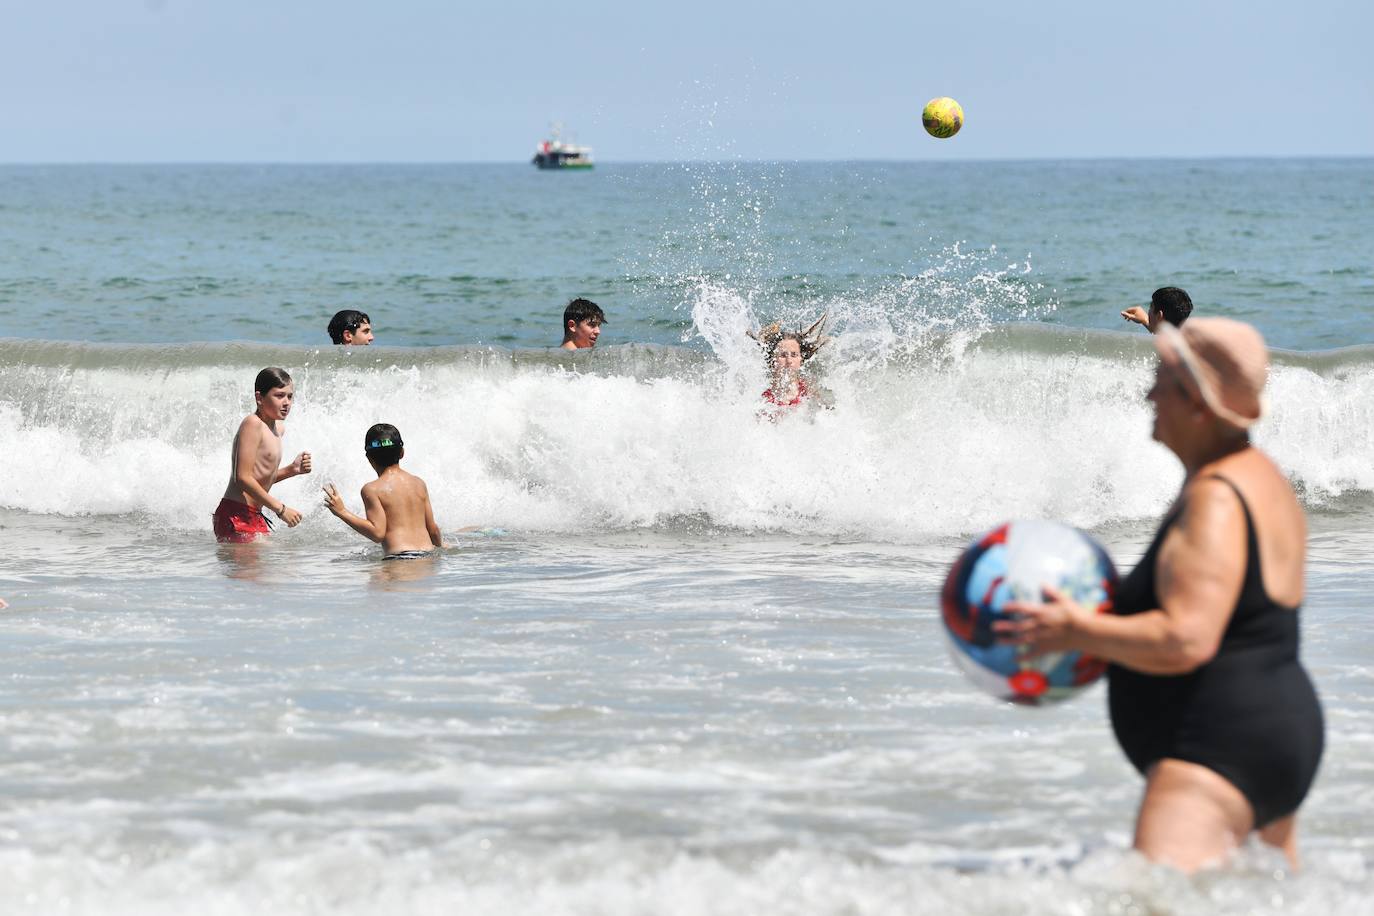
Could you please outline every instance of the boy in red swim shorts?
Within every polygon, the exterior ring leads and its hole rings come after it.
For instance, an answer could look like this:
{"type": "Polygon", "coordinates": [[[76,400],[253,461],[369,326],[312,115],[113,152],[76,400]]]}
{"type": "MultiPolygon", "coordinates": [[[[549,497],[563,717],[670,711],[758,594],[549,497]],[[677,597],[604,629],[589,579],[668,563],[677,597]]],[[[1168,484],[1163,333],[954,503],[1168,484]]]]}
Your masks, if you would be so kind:
{"type": "Polygon", "coordinates": [[[270,509],[291,528],[300,522],[301,514],[267,492],[276,481],[311,472],[311,455],[307,452],[300,453],[289,466],[281,467],[281,440],[285,432],[284,418],[289,414],[294,397],[294,386],[288,373],[281,368],[269,367],[260,371],[255,380],[256,411],[243,420],[234,438],[231,457],[231,477],[220,503],[213,514],[213,528],[217,540],[226,543],[246,543],[270,532],[270,523],[262,511],[263,507],[270,509]]]}

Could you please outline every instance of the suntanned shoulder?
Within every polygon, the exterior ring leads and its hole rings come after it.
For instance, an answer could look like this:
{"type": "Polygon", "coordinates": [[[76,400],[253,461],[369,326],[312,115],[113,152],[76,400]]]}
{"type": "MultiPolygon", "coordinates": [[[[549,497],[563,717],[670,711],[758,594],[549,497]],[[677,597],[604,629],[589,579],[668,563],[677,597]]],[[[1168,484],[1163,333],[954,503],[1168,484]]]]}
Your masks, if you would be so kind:
{"type": "Polygon", "coordinates": [[[260,432],[271,432],[278,435],[284,434],[285,428],[285,421],[279,421],[275,427],[264,420],[255,412],[246,416],[240,425],[239,432],[241,433],[250,428],[260,432]]]}
{"type": "Polygon", "coordinates": [[[1241,503],[1237,494],[1228,483],[1213,476],[1202,476],[1187,485],[1180,521],[1189,541],[1194,543],[1234,540],[1237,536],[1241,538],[1240,555],[1244,555],[1244,521],[1241,503]]]}
{"type": "Polygon", "coordinates": [[[1188,506],[1198,505],[1209,507],[1219,504],[1239,508],[1239,503],[1235,491],[1230,483],[1215,474],[1200,474],[1187,484],[1186,489],[1188,506]]]}

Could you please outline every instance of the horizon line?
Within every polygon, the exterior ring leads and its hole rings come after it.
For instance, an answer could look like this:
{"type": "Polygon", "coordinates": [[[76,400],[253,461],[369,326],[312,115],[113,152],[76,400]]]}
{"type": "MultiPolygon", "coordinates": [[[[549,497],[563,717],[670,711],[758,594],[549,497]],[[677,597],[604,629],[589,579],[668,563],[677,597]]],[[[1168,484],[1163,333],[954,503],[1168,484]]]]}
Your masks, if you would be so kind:
{"type": "MultiPolygon", "coordinates": [[[[1316,160],[1351,160],[1374,159],[1374,152],[1361,153],[1243,154],[1057,156],[1019,157],[923,158],[903,158],[866,157],[823,159],[756,158],[628,159],[600,160],[595,165],[686,165],[755,164],[766,165],[789,164],[882,164],[886,165],[1081,162],[1168,162],[1316,160]]],[[[426,166],[445,165],[480,166],[529,166],[529,160],[495,159],[456,160],[400,159],[298,160],[265,159],[103,160],[61,159],[57,160],[0,160],[0,167],[71,166],[426,166]]]]}

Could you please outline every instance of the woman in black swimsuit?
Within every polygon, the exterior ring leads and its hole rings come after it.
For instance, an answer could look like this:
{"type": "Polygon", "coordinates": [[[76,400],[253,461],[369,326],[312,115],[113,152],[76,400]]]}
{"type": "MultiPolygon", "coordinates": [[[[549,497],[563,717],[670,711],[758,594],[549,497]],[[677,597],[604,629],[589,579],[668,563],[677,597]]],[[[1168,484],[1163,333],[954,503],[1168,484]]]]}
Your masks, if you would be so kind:
{"type": "Polygon", "coordinates": [[[1154,437],[1177,454],[1187,472],[1183,486],[1141,563],[1120,586],[1115,615],[1094,615],[1048,588],[1045,603],[1008,605],[1021,618],[998,626],[1004,639],[1030,646],[1034,653],[1079,649],[1109,660],[1109,706],[1117,742],[1146,780],[1133,845],[1148,857],[1190,871],[1222,859],[1253,831],[1297,863],[1296,812],[1313,781],[1323,748],[1323,721],[1315,691],[1298,659],[1298,608],[1303,598],[1306,528],[1303,512],[1283,473],[1249,441],[1247,429],[1260,417],[1268,354],[1253,327],[1223,318],[1192,319],[1181,329],[1165,326],[1155,340],[1161,359],[1149,398],[1155,405],[1154,437]]]}

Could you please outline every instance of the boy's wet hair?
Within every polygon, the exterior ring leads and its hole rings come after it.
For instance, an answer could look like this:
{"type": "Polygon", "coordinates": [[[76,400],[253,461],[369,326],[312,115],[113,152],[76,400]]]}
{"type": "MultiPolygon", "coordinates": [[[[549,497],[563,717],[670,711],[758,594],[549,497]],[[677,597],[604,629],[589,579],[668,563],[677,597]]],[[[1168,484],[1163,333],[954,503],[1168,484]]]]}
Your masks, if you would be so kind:
{"type": "Polygon", "coordinates": [[[292,378],[286,370],[278,367],[268,367],[263,369],[257,374],[254,385],[255,392],[259,394],[265,394],[274,388],[279,388],[292,384],[292,378]]]}
{"type": "Polygon", "coordinates": [[[393,424],[378,423],[368,429],[365,439],[365,454],[380,468],[388,467],[396,464],[400,461],[404,443],[398,430],[393,424]]]}
{"type": "Polygon", "coordinates": [[[584,298],[575,298],[569,302],[565,309],[563,319],[565,332],[568,320],[577,324],[594,319],[600,324],[607,323],[604,312],[596,303],[584,298]]]}
{"type": "Polygon", "coordinates": [[[1151,302],[1151,307],[1160,311],[1167,322],[1175,326],[1180,326],[1190,316],[1193,306],[1190,297],[1183,289],[1175,287],[1165,287],[1156,290],[1152,295],[1151,302]]]}
{"type": "Polygon", "coordinates": [[[343,335],[345,331],[354,332],[364,323],[370,324],[370,319],[367,314],[357,310],[347,309],[337,312],[329,322],[327,329],[333,344],[344,344],[343,335]]]}

